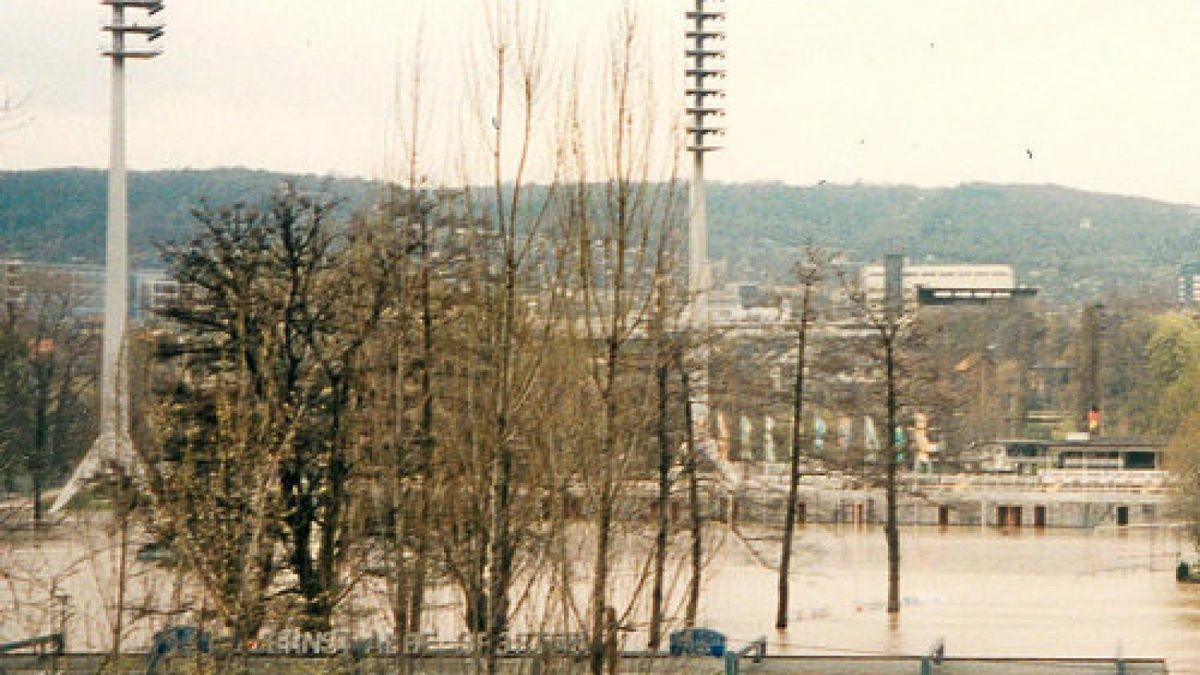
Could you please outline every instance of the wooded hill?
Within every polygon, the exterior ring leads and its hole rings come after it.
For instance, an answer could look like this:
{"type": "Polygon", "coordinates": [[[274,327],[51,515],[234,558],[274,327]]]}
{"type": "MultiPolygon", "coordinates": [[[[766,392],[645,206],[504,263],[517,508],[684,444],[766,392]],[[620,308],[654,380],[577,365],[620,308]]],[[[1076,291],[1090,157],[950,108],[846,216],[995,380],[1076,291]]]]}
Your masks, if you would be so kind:
{"type": "MultiPolygon", "coordinates": [[[[1023,284],[1041,287],[1044,300],[1072,304],[1117,293],[1172,298],[1179,264],[1200,259],[1200,207],[1088,192],[1049,185],[967,184],[951,188],[925,189],[906,186],[850,185],[789,186],[781,183],[712,184],[709,188],[710,256],[726,261],[729,280],[783,278],[796,246],[809,240],[845,252],[853,260],[873,260],[890,250],[902,251],[914,262],[1006,262],[1014,265],[1023,284]]],[[[98,262],[103,259],[106,175],[102,170],[56,169],[35,171],[0,172],[0,255],[46,260],[98,262]]],[[[212,204],[253,201],[289,179],[307,188],[325,187],[346,199],[347,209],[363,208],[377,192],[380,184],[355,178],[326,178],[241,169],[134,172],[130,174],[131,245],[136,266],[156,265],[155,244],[187,237],[191,208],[204,199],[212,204]]]]}

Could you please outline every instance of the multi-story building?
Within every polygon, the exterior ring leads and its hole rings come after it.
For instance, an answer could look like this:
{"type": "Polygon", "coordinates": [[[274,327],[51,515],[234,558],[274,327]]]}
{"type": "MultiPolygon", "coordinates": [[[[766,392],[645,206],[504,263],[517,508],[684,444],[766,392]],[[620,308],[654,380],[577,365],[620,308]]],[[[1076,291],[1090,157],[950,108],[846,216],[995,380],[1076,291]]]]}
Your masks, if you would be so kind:
{"type": "Polygon", "coordinates": [[[1178,300],[1181,305],[1188,306],[1200,305],[1200,261],[1181,264],[1179,273],[1178,300]]]}
{"type": "Polygon", "coordinates": [[[104,296],[103,291],[105,275],[103,266],[96,265],[29,262],[15,259],[0,260],[0,303],[12,307],[19,307],[34,301],[38,295],[67,296],[77,315],[84,316],[103,314],[104,296]]]}
{"type": "MultiPolygon", "coordinates": [[[[104,310],[104,295],[105,269],[102,265],[33,262],[14,259],[2,259],[0,263],[0,304],[20,307],[33,300],[35,295],[67,295],[77,315],[84,317],[102,315],[104,310]]],[[[142,319],[163,308],[178,296],[177,284],[161,270],[142,270],[131,273],[131,308],[134,318],[142,319]]]]}
{"type": "MultiPolygon", "coordinates": [[[[914,293],[917,287],[954,289],[1011,289],[1017,286],[1016,274],[1011,265],[1003,264],[926,264],[924,265],[904,265],[902,272],[903,289],[906,295],[914,293]]],[[[863,267],[860,274],[863,290],[870,295],[877,294],[882,297],[885,285],[885,271],[883,265],[873,264],[863,267]]]]}
{"type": "Polygon", "coordinates": [[[148,318],[164,310],[171,304],[177,301],[179,296],[179,286],[177,282],[169,278],[165,270],[142,270],[133,272],[131,286],[133,297],[131,305],[133,316],[140,319],[148,318]]]}
{"type": "MultiPolygon", "coordinates": [[[[1031,295],[1035,290],[1018,287],[1016,273],[1010,264],[935,264],[913,265],[904,264],[901,269],[901,281],[905,305],[912,306],[918,302],[936,304],[955,302],[985,301],[1031,295]]],[[[859,273],[860,286],[869,302],[883,302],[886,285],[885,265],[871,264],[863,267],[859,273]]]]}

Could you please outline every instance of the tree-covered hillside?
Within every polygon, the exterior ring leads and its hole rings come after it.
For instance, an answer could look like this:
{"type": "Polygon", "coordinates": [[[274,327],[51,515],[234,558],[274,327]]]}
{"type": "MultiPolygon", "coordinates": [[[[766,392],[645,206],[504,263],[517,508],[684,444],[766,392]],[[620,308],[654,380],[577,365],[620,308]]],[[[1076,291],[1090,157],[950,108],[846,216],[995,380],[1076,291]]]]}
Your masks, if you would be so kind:
{"type": "MultiPolygon", "coordinates": [[[[59,261],[101,262],[104,254],[107,172],[87,169],[56,169],[33,171],[0,172],[0,255],[59,261]]],[[[212,204],[257,201],[288,179],[310,189],[326,184],[331,191],[346,198],[349,207],[364,204],[377,188],[373,183],[358,179],[323,178],[241,169],[130,172],[129,181],[130,242],[135,265],[151,266],[157,264],[157,244],[184,238],[192,222],[191,210],[204,200],[212,204]]]]}
{"type": "MultiPolygon", "coordinates": [[[[710,185],[710,255],[726,261],[729,279],[755,279],[784,273],[798,245],[810,240],[845,252],[854,260],[872,260],[889,250],[904,251],[913,262],[1008,262],[1015,266],[1023,283],[1042,287],[1046,299],[1074,303],[1117,290],[1127,294],[1152,293],[1162,297],[1172,294],[1179,263],[1200,259],[1200,208],[1143,199],[1092,193],[1053,186],[970,184],[944,189],[863,185],[788,186],[780,183],[710,185]]],[[[101,261],[103,254],[106,180],[103,170],[64,169],[0,173],[0,255],[41,259],[101,261]]],[[[182,238],[188,231],[191,208],[202,199],[217,204],[256,199],[289,178],[311,188],[323,183],[346,200],[347,208],[362,208],[377,191],[378,184],[358,179],[329,179],[238,169],[135,172],[130,175],[131,244],[138,264],[154,265],[155,243],[182,238]]]]}
{"type": "Polygon", "coordinates": [[[1087,299],[1117,290],[1127,294],[1172,294],[1179,263],[1200,259],[1200,208],[1143,199],[1092,193],[1053,186],[971,184],[942,189],[859,185],[796,187],[774,184],[715,185],[708,202],[714,227],[710,236],[714,256],[727,258],[731,277],[746,275],[749,270],[780,267],[796,244],[809,239],[847,252],[851,258],[870,261],[891,250],[903,252],[914,262],[990,262],[1014,264],[1022,283],[1042,287],[1044,296],[1064,303],[1087,299]]]}

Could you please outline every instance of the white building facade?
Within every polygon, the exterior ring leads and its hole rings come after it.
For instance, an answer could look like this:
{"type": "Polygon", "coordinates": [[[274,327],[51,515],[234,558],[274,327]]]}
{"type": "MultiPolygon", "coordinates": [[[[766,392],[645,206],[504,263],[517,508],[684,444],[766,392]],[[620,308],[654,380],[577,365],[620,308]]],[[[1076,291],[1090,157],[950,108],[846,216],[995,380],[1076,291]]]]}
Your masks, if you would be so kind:
{"type": "MultiPolygon", "coordinates": [[[[983,291],[1011,291],[1018,288],[1016,273],[1011,265],[1003,264],[937,264],[911,265],[905,264],[902,270],[902,285],[906,304],[916,302],[917,288],[963,291],[972,290],[983,291]]],[[[869,300],[881,301],[884,297],[885,281],[885,267],[879,263],[863,266],[860,272],[860,287],[869,300]]]]}

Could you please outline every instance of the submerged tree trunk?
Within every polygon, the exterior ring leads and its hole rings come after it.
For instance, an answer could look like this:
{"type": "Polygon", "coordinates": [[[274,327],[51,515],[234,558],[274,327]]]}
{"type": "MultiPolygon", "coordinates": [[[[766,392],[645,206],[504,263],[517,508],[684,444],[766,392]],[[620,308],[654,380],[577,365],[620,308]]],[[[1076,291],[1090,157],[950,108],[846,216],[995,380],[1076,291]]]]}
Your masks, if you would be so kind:
{"type": "Polygon", "coordinates": [[[115,598],[114,617],[112,625],[112,637],[111,658],[114,670],[117,670],[121,660],[123,638],[125,627],[124,621],[126,589],[128,578],[128,542],[130,511],[133,507],[130,487],[123,478],[117,490],[117,517],[119,521],[118,545],[119,547],[115,598]]]}
{"type": "Polygon", "coordinates": [[[888,552],[888,596],[887,613],[896,615],[900,610],[899,600],[899,546],[897,516],[896,473],[897,475],[899,446],[896,439],[897,419],[897,401],[895,381],[895,331],[889,326],[889,336],[884,342],[886,364],[888,449],[886,484],[886,515],[885,534],[888,552]]]}
{"type": "MultiPolygon", "coordinates": [[[[512,475],[512,457],[506,443],[501,441],[491,467],[492,477],[490,492],[491,538],[488,545],[485,581],[487,585],[485,647],[487,673],[495,673],[497,668],[497,649],[501,636],[507,631],[508,611],[508,592],[510,585],[510,527],[512,475]]],[[[503,418],[496,426],[501,433],[506,433],[507,425],[503,418]]]]}
{"type": "Polygon", "coordinates": [[[617,458],[617,436],[619,427],[618,374],[623,367],[622,352],[625,319],[622,298],[625,269],[625,239],[626,227],[623,191],[618,198],[618,222],[614,225],[617,231],[616,260],[613,271],[611,316],[607,317],[609,323],[604,368],[604,389],[601,393],[604,402],[603,437],[598,458],[602,464],[602,479],[599,487],[600,495],[591,599],[592,627],[591,671],[593,675],[603,675],[607,651],[607,619],[611,610],[608,605],[608,587],[615,489],[614,464],[617,458]]]}
{"type": "Polygon", "coordinates": [[[36,399],[34,445],[34,461],[30,462],[33,485],[33,491],[34,525],[41,526],[43,519],[42,497],[43,487],[43,477],[45,472],[48,455],[47,441],[48,437],[48,385],[39,365],[36,380],[36,399]]]}
{"type": "Polygon", "coordinates": [[[673,460],[668,432],[669,392],[669,363],[662,354],[656,367],[656,383],[658,392],[656,430],[659,454],[658,471],[657,526],[655,541],[653,581],[648,647],[653,652],[660,648],[663,617],[663,588],[667,550],[670,532],[670,470],[673,460]]]}
{"type": "MultiPolygon", "coordinates": [[[[421,408],[417,444],[420,455],[417,465],[417,476],[420,480],[414,548],[407,611],[407,630],[411,633],[420,633],[428,564],[430,528],[426,525],[430,514],[430,481],[436,444],[434,437],[434,396],[432,374],[435,346],[432,286],[430,273],[433,245],[428,214],[420,214],[420,227],[421,268],[418,279],[419,283],[421,315],[421,341],[420,376],[421,408]]],[[[410,215],[419,209],[410,201],[410,215]]],[[[415,175],[415,166],[410,166],[410,175],[415,175]]],[[[410,183],[410,192],[417,187],[410,183]]]]}
{"type": "Polygon", "coordinates": [[[796,518],[800,472],[800,466],[805,359],[810,305],[812,288],[812,281],[806,280],[801,305],[801,314],[797,337],[797,354],[793,396],[793,416],[791,434],[790,476],[789,489],[785,512],[785,519],[778,582],[777,612],[775,625],[777,629],[786,629],[788,624],[789,582],[792,546],[796,518]]]}
{"type": "Polygon", "coordinates": [[[44,517],[42,500],[43,496],[43,483],[41,470],[32,473],[33,489],[34,526],[41,526],[44,517]]]}
{"type": "Polygon", "coordinates": [[[597,540],[593,573],[593,586],[591,595],[592,613],[590,667],[592,675],[603,675],[608,631],[606,619],[611,611],[605,601],[607,597],[607,583],[609,575],[609,558],[612,523],[613,493],[611,473],[605,468],[605,477],[602,481],[596,536],[597,540]]]}
{"type": "Polygon", "coordinates": [[[694,423],[691,401],[690,377],[681,357],[679,364],[684,403],[686,446],[686,454],[684,469],[688,482],[689,521],[691,537],[691,569],[684,621],[685,627],[695,627],[701,593],[702,575],[702,522],[701,517],[694,423]]]}

